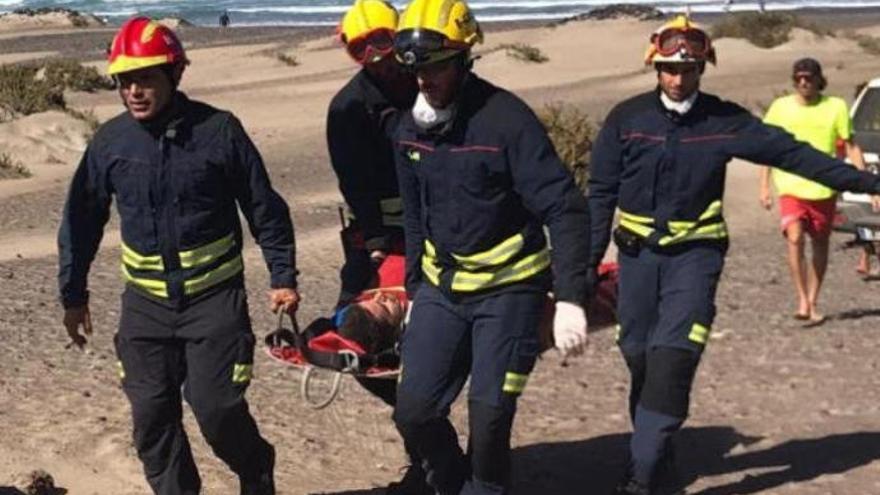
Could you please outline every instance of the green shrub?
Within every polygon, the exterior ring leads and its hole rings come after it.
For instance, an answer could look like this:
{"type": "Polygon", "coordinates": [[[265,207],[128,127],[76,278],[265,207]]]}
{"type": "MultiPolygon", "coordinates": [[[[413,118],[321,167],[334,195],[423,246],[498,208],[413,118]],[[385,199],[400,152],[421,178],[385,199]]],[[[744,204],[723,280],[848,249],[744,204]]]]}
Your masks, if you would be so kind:
{"type": "Polygon", "coordinates": [[[51,85],[68,90],[91,92],[114,89],[114,83],[110,78],[100,74],[96,68],[89,66],[84,66],[72,59],[51,59],[43,64],[41,68],[44,72],[44,77],[51,85]]]}
{"type": "Polygon", "coordinates": [[[791,29],[796,28],[801,28],[820,36],[834,36],[833,31],[814,23],[802,19],[792,14],[780,12],[744,12],[728,14],[712,26],[712,35],[715,39],[724,37],[745,39],[757,47],[770,48],[786,43],[790,39],[791,29]]]}
{"type": "Polygon", "coordinates": [[[289,55],[283,52],[277,52],[275,56],[277,60],[278,60],[287,65],[293,67],[298,66],[300,63],[295,55],[289,55]]]}
{"type": "Polygon", "coordinates": [[[20,162],[16,160],[6,153],[0,153],[0,179],[5,179],[26,178],[31,176],[30,171],[20,162]]]}
{"type": "Polygon", "coordinates": [[[82,66],[78,62],[68,59],[54,59],[35,63],[0,65],[0,114],[9,115],[27,115],[54,109],[65,110],[64,90],[71,90],[92,92],[104,89],[113,89],[113,84],[111,80],[99,74],[95,68],[82,66]]]}
{"type": "Polygon", "coordinates": [[[856,33],[848,33],[847,36],[857,42],[858,46],[862,48],[867,53],[873,55],[880,55],[880,38],[864,34],[856,33]]]}
{"type": "Polygon", "coordinates": [[[535,63],[542,63],[546,62],[550,59],[542,53],[538,48],[522,43],[516,43],[514,44],[502,44],[497,48],[505,50],[507,55],[521,61],[535,63]]]}
{"type": "Polygon", "coordinates": [[[25,115],[42,112],[53,109],[63,109],[65,105],[63,89],[52,85],[47,79],[36,79],[38,67],[31,65],[12,64],[14,65],[0,65],[0,106],[6,111],[14,114],[25,115]]]}
{"type": "Polygon", "coordinates": [[[571,104],[557,102],[546,105],[538,111],[538,115],[546,129],[557,153],[562,161],[572,173],[579,188],[585,191],[589,173],[590,154],[597,129],[589,120],[587,114],[571,104]]]}

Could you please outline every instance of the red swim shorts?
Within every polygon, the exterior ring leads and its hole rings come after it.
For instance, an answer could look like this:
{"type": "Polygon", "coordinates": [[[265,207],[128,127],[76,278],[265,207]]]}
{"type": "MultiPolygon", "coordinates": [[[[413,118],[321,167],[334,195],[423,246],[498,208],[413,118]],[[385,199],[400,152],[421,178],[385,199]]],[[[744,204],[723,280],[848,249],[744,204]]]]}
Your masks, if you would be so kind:
{"type": "Polygon", "coordinates": [[[820,200],[811,200],[798,198],[793,196],[783,195],[779,199],[781,218],[781,228],[784,234],[787,228],[794,222],[801,222],[806,233],[813,237],[826,237],[830,235],[834,218],[836,201],[836,197],[820,200]]]}

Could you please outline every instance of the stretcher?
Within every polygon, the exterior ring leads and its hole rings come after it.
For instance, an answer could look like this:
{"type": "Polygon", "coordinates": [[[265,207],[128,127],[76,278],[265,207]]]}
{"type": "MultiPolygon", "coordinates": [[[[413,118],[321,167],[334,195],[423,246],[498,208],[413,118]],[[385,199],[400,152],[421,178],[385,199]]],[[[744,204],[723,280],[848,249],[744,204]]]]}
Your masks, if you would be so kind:
{"type": "MultiPolygon", "coordinates": [[[[400,371],[400,357],[397,346],[375,354],[368,353],[356,342],[337,334],[333,320],[329,318],[318,318],[301,331],[295,319],[289,318],[290,325],[286,325],[285,314],[281,313],[277,329],[265,337],[267,356],[278,362],[301,370],[300,395],[311,408],[320,409],[329,406],[339,394],[343,377],[349,375],[358,378],[385,379],[397,379],[400,371]],[[321,395],[316,390],[315,381],[318,376],[331,374],[329,390],[321,395]]],[[[616,323],[617,277],[618,273],[617,264],[607,263],[599,266],[599,283],[588,314],[591,329],[602,328],[616,323]]],[[[399,291],[405,266],[403,254],[391,254],[378,268],[377,286],[367,290],[371,292],[385,288],[399,291]]],[[[547,316],[539,329],[542,350],[553,348],[552,329],[553,300],[548,295],[547,316]]]]}
{"type": "Polygon", "coordinates": [[[316,409],[321,409],[330,405],[339,394],[342,380],[346,374],[362,378],[389,379],[398,379],[400,359],[396,347],[377,354],[367,354],[358,343],[340,336],[336,331],[332,321],[327,318],[318,318],[301,331],[295,319],[290,319],[291,326],[286,326],[282,312],[277,329],[265,337],[267,356],[278,362],[301,370],[300,395],[307,404],[316,409]],[[323,372],[328,372],[332,374],[330,389],[324,397],[318,397],[313,385],[316,378],[323,372]]]}

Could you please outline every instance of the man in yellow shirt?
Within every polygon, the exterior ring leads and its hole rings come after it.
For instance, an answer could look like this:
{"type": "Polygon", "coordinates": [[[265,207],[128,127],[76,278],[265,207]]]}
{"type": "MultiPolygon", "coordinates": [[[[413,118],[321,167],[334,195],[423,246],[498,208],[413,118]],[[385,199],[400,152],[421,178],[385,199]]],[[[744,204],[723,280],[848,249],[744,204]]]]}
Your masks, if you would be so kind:
{"type": "MultiPolygon", "coordinates": [[[[818,183],[781,170],[761,167],[760,203],[768,210],[772,205],[769,185],[771,174],[779,197],[782,230],[787,240],[789,264],[798,298],[798,307],[795,318],[818,324],[825,320],[818,308],[818,297],[828,262],[829,240],[835,208],[836,191],[818,183]],[[805,236],[811,237],[812,259],[808,262],[805,255],[805,236]]],[[[827,84],[819,62],[811,58],[804,58],[795,62],[792,75],[795,93],[777,98],[771,105],[764,118],[765,123],[782,127],[800,141],[807,142],[815,148],[834,157],[838,140],[844,141],[847,157],[861,171],[865,166],[861,149],[852,139],[852,125],[845,100],[821,94],[827,84]]]]}

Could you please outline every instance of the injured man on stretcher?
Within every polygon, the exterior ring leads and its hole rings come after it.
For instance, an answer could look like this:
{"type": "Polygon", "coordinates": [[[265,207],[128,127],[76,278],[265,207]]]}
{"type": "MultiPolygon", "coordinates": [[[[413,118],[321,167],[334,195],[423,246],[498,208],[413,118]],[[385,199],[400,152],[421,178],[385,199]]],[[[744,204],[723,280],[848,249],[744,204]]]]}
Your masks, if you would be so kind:
{"type": "MultiPolygon", "coordinates": [[[[404,267],[403,256],[396,257],[392,255],[385,259],[379,270],[380,286],[365,290],[352,302],[337,309],[333,319],[339,336],[357,344],[368,354],[377,354],[395,349],[403,330],[408,301],[402,284],[404,267]],[[393,285],[381,285],[382,280],[397,283],[393,285]]],[[[589,305],[588,318],[591,329],[599,329],[616,323],[617,266],[611,262],[599,267],[599,282],[594,299],[589,305]]],[[[548,294],[545,316],[539,330],[543,351],[553,347],[552,326],[554,307],[552,296],[548,294]]]]}
{"type": "MultiPolygon", "coordinates": [[[[281,328],[266,337],[270,357],[295,366],[311,366],[349,373],[367,390],[390,406],[396,403],[396,378],[400,364],[398,344],[405,329],[405,317],[409,302],[404,288],[405,258],[401,251],[390,254],[380,262],[358,271],[355,276],[362,277],[355,283],[344,284],[339,302],[330,317],[317,318],[302,331],[292,332],[281,328]],[[355,287],[369,287],[360,291],[350,290],[355,287]]],[[[607,263],[599,266],[599,279],[593,299],[588,306],[588,318],[592,332],[616,323],[617,279],[617,264],[607,263]]],[[[538,330],[542,351],[553,348],[552,325],[555,308],[552,295],[548,294],[545,315],[538,330]]]]}

